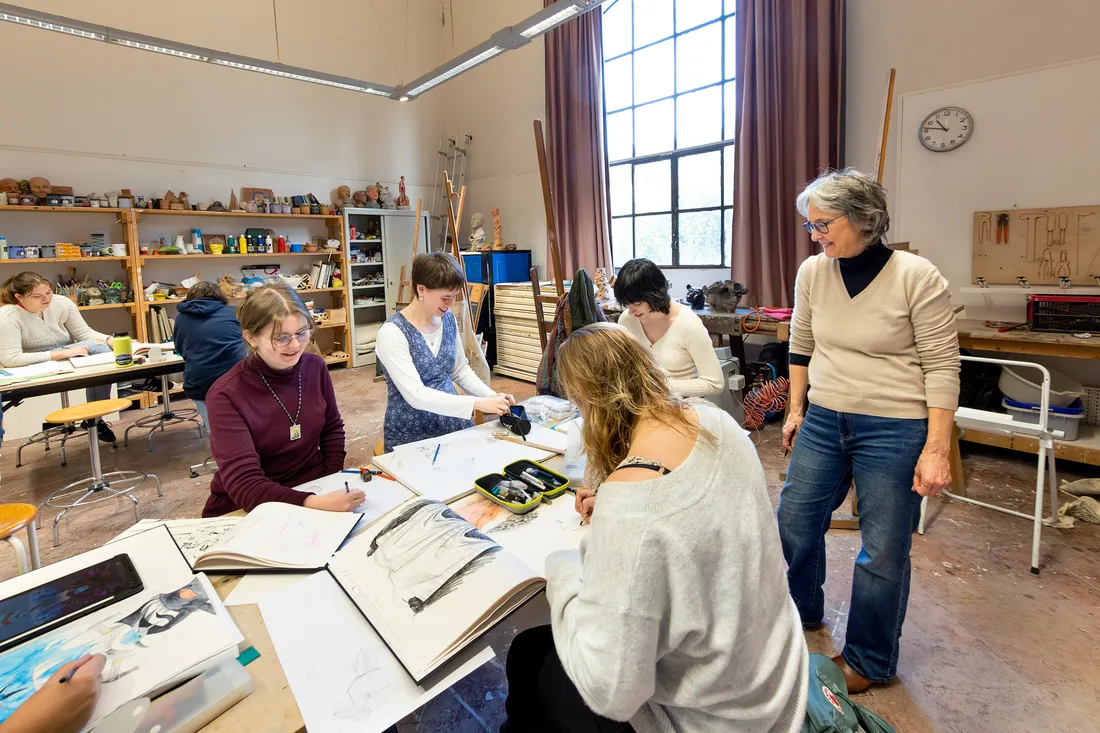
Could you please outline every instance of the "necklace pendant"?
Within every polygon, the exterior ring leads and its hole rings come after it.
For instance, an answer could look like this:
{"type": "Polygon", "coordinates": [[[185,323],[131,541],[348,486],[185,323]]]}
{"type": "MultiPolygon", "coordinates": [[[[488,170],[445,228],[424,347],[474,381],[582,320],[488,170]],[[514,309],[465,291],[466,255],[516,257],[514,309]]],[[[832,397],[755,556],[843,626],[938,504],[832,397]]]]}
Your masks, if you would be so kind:
{"type": "Polygon", "coordinates": [[[302,435],[301,426],[298,424],[294,424],[290,426],[290,441],[292,442],[301,439],[302,435]]]}

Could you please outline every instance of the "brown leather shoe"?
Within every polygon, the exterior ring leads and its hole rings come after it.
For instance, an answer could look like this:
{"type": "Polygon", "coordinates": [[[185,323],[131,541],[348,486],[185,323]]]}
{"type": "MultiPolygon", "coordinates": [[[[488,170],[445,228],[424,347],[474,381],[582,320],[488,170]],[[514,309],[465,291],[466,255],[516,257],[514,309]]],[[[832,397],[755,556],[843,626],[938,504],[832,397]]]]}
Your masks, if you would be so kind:
{"type": "Polygon", "coordinates": [[[831,660],[841,671],[845,680],[849,694],[856,694],[864,692],[870,688],[875,683],[863,677],[849,666],[842,655],[837,655],[831,660]]]}

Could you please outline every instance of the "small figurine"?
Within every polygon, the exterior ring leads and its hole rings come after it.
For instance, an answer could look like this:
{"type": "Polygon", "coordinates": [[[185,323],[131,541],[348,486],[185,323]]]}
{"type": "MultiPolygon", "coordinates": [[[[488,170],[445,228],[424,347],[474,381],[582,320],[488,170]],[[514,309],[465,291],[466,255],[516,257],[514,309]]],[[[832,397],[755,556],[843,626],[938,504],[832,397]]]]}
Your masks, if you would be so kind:
{"type": "Polygon", "coordinates": [[[493,223],[494,239],[492,249],[495,250],[503,250],[502,230],[499,213],[499,208],[494,208],[491,212],[493,219],[493,223]]]}
{"type": "Polygon", "coordinates": [[[405,177],[401,175],[398,187],[399,191],[396,201],[396,205],[397,209],[401,210],[410,209],[410,200],[406,192],[405,177]]]}
{"type": "Polygon", "coordinates": [[[705,306],[705,294],[703,290],[698,288],[694,288],[688,283],[686,299],[692,310],[702,310],[705,306]]]}
{"type": "Polygon", "coordinates": [[[240,207],[238,201],[235,190],[231,190],[231,195],[229,201],[229,211],[239,211],[240,207]]]}
{"type": "Polygon", "coordinates": [[[188,195],[185,191],[181,191],[177,198],[183,210],[191,210],[191,206],[188,195]]]}
{"type": "Polygon", "coordinates": [[[377,185],[368,186],[366,190],[366,201],[364,205],[365,208],[381,208],[379,201],[379,186],[377,185]]]}
{"type": "Polygon", "coordinates": [[[380,184],[375,184],[378,186],[379,194],[379,201],[383,209],[394,210],[396,207],[388,186],[384,186],[380,184]]]}
{"type": "Polygon", "coordinates": [[[484,228],[484,216],[480,213],[474,213],[471,219],[471,233],[469,237],[469,251],[475,251],[480,250],[485,246],[486,234],[484,228]]]}
{"type": "Polygon", "coordinates": [[[593,276],[595,291],[595,298],[597,303],[602,304],[610,302],[613,298],[611,289],[609,285],[607,272],[605,268],[596,268],[593,276]]]}

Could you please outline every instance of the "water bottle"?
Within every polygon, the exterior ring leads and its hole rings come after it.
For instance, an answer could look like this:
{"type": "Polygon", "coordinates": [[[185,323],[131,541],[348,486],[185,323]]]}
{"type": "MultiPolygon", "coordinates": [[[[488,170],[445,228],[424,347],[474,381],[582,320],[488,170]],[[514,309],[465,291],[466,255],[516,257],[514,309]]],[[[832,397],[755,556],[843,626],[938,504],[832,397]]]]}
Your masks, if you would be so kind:
{"type": "Polygon", "coordinates": [[[192,241],[192,253],[203,253],[202,237],[201,230],[197,228],[193,228],[191,231],[192,241]]]}
{"type": "Polygon", "coordinates": [[[3,235],[0,235],[0,259],[5,260],[9,259],[8,247],[6,239],[3,235]]]}

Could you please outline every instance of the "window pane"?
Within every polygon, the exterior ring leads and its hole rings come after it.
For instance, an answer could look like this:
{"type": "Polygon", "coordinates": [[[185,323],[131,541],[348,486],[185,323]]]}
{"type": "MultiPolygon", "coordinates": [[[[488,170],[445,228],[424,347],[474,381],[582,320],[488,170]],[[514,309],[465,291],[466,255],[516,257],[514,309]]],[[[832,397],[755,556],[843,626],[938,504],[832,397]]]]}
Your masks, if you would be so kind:
{"type": "Polygon", "coordinates": [[[604,10],[601,20],[602,24],[602,41],[604,58],[611,58],[630,51],[632,47],[631,10],[631,0],[619,0],[604,10]]]}
{"type": "Polygon", "coordinates": [[[674,103],[671,99],[637,108],[635,112],[636,118],[636,155],[640,156],[669,151],[673,149],[674,113],[674,103]]]}
{"type": "Polygon", "coordinates": [[[728,82],[724,85],[724,120],[725,130],[723,139],[730,140],[735,140],[737,131],[736,124],[736,82],[728,82]]]}
{"type": "Polygon", "coordinates": [[[652,216],[641,216],[635,218],[636,238],[636,257],[647,258],[661,266],[672,266],[671,243],[671,215],[667,214],[652,216]]]}
{"type": "Polygon", "coordinates": [[[718,22],[712,24],[686,34],[677,38],[676,64],[677,74],[676,83],[678,92],[698,88],[721,80],[722,27],[718,22]]]}
{"type": "Polygon", "coordinates": [[[679,194],[679,208],[700,208],[720,205],[720,178],[721,152],[716,152],[687,156],[679,160],[678,190],[679,194]]]}
{"type": "Polygon", "coordinates": [[[724,7],[724,13],[728,15],[736,12],[736,8],[737,0],[725,0],[724,7]]]}
{"type": "Polygon", "coordinates": [[[671,210],[671,161],[663,160],[652,163],[637,165],[634,170],[635,180],[634,196],[636,212],[641,213],[671,210]]]}
{"type": "Polygon", "coordinates": [[[734,78],[736,74],[736,26],[735,17],[730,17],[725,22],[725,78],[730,79],[734,78]]]}
{"type": "Polygon", "coordinates": [[[685,213],[679,215],[679,259],[681,265],[722,265],[721,210],[685,213]]]}
{"type": "Polygon", "coordinates": [[[612,219],[611,229],[613,262],[614,267],[621,267],[629,260],[633,258],[633,220],[630,216],[625,218],[612,219]]]}
{"type": "Polygon", "coordinates": [[[732,215],[733,211],[731,208],[723,209],[723,222],[724,226],[723,239],[723,251],[726,258],[722,264],[732,263],[732,215]]]}
{"type": "Polygon", "coordinates": [[[632,157],[633,134],[632,111],[627,110],[619,113],[607,115],[606,120],[607,150],[608,160],[612,162],[632,157]]]}
{"type": "Polygon", "coordinates": [[[678,149],[719,141],[722,133],[722,89],[716,86],[677,97],[677,132],[676,143],[678,149]]]}
{"type": "Polygon", "coordinates": [[[634,7],[634,49],[670,36],[673,34],[673,0],[635,0],[634,7]]]}
{"type": "Polygon", "coordinates": [[[676,5],[676,27],[678,33],[719,17],[722,13],[722,0],[680,0],[676,5]]]}
{"type": "Polygon", "coordinates": [[[672,95],[674,91],[673,84],[674,61],[673,40],[669,40],[635,53],[634,95],[636,103],[640,104],[672,95]]]}
{"type": "Polygon", "coordinates": [[[605,64],[604,75],[604,82],[606,105],[607,111],[613,111],[632,105],[632,56],[628,55],[605,64]]]}
{"type": "Polygon", "coordinates": [[[609,192],[611,215],[616,216],[632,213],[632,200],[631,165],[611,166],[609,173],[609,192]]]}
{"type": "Polygon", "coordinates": [[[724,159],[723,192],[724,190],[723,203],[726,205],[733,205],[734,179],[734,167],[735,149],[733,145],[725,147],[723,151],[724,159]]]}

